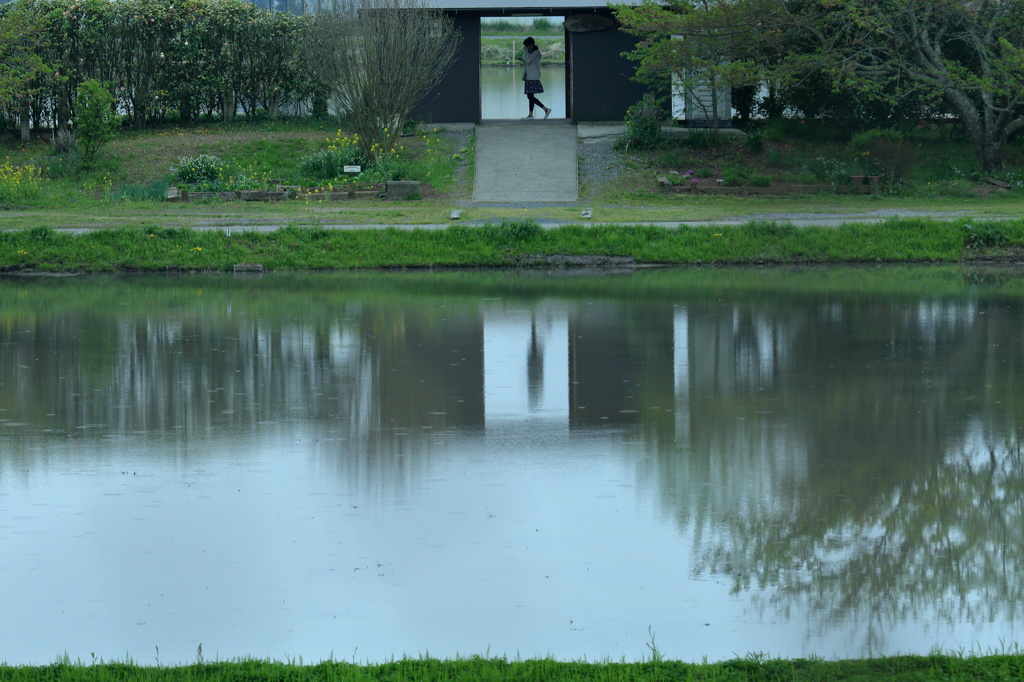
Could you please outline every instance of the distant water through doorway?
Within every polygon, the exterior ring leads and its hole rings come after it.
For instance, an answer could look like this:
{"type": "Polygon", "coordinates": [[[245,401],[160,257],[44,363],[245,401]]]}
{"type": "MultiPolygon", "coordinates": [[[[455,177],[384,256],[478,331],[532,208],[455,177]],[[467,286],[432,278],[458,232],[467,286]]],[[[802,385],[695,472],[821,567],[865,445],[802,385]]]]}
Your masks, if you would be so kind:
{"type": "MultiPolygon", "coordinates": [[[[523,91],[522,68],[482,66],[481,71],[481,80],[482,116],[483,120],[496,119],[518,119],[524,117],[529,113],[527,99],[523,91]]],[[[551,118],[566,118],[565,93],[565,68],[544,66],[542,70],[542,83],[546,91],[537,98],[552,110],[551,118]]]]}

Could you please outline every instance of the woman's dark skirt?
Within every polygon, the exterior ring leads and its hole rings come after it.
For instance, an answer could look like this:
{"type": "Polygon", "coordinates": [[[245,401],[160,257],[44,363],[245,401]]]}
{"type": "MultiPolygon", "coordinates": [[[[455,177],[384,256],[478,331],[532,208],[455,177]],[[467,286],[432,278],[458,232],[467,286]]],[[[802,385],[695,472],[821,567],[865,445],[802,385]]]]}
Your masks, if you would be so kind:
{"type": "Polygon", "coordinates": [[[540,80],[526,80],[524,83],[524,94],[537,94],[545,92],[540,80]]]}

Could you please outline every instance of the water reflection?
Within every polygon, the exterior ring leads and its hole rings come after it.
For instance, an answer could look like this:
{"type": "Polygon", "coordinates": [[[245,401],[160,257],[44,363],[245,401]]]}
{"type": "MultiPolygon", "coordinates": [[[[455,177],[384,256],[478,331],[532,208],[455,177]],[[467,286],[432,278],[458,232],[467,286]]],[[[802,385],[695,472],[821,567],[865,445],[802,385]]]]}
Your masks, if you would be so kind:
{"type": "Polygon", "coordinates": [[[463,273],[111,279],[0,282],[0,575],[11,588],[0,594],[0,660],[46,662],[62,651],[145,658],[158,645],[166,661],[187,658],[201,641],[207,654],[326,657],[475,653],[640,658],[652,627],[665,654],[690,660],[724,658],[754,650],[790,656],[854,656],[959,647],[999,647],[1014,642],[1021,596],[1022,472],[1019,434],[1024,354],[1020,278],[1015,274],[936,269],[739,272],[655,271],[623,276],[564,278],[508,273],[463,273]]]}

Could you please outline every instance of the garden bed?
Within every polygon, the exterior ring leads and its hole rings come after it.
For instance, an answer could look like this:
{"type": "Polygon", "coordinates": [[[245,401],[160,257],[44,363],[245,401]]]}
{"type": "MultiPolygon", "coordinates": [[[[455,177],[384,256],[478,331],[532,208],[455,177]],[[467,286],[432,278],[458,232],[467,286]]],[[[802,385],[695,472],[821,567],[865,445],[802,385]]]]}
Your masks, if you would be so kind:
{"type": "Polygon", "coordinates": [[[703,181],[696,184],[675,184],[665,176],[660,176],[656,179],[662,191],[682,195],[715,195],[750,196],[812,194],[831,192],[838,194],[869,194],[878,189],[880,184],[875,178],[865,178],[861,183],[835,185],[827,183],[804,184],[800,183],[776,183],[769,186],[727,186],[718,182],[703,181]]]}
{"type": "MultiPolygon", "coordinates": [[[[292,199],[322,201],[337,201],[383,197],[388,198],[389,194],[397,194],[404,197],[408,195],[408,182],[402,182],[400,192],[390,192],[389,183],[360,183],[325,191],[319,188],[306,188],[295,186],[277,186],[275,190],[241,190],[221,192],[205,192],[182,189],[172,186],[168,188],[167,200],[185,202],[212,199],[224,201],[286,201],[292,199]]],[[[417,190],[420,183],[415,183],[417,190]]]]}

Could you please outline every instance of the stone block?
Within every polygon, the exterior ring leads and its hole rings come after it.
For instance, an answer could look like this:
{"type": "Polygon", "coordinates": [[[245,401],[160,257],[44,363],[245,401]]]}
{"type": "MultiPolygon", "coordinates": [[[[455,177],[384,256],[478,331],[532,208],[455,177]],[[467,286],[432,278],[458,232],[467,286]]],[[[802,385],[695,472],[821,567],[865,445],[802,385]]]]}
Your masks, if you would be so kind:
{"type": "Polygon", "coordinates": [[[417,197],[421,195],[420,181],[390,181],[386,183],[385,195],[389,199],[403,199],[411,197],[417,197]]]}

